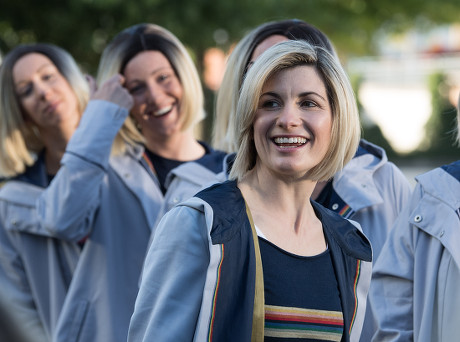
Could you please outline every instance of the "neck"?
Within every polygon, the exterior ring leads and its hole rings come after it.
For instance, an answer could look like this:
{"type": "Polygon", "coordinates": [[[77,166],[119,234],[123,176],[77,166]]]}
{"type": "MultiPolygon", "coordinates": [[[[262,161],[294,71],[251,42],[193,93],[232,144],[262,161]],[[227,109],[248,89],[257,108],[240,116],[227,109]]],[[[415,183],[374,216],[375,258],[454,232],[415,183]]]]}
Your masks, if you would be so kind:
{"type": "Polygon", "coordinates": [[[317,182],[306,179],[288,179],[273,177],[253,169],[238,185],[242,189],[243,193],[247,192],[249,196],[266,208],[272,208],[276,212],[280,211],[287,214],[292,217],[300,215],[306,210],[309,214],[313,213],[310,198],[317,182]]]}
{"type": "Polygon", "coordinates": [[[161,137],[146,137],[146,148],[152,152],[162,157],[175,160],[184,161],[192,161],[201,158],[205,153],[205,149],[194,137],[192,131],[185,131],[167,138],[161,137]]]}
{"type": "Polygon", "coordinates": [[[42,134],[43,138],[43,142],[45,147],[45,163],[48,174],[55,175],[58,171],[60,167],[60,162],[66,149],[67,144],[69,141],[72,134],[69,131],[68,133],[61,131],[57,132],[49,132],[42,134]]]}

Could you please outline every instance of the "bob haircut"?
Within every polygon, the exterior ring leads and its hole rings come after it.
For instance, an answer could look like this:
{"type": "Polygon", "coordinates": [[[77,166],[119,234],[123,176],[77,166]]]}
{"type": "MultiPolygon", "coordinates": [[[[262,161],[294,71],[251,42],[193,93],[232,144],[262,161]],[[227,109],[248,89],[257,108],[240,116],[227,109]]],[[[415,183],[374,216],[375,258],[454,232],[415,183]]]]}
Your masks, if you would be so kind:
{"type": "Polygon", "coordinates": [[[79,114],[83,113],[89,98],[89,86],[87,81],[71,55],[61,48],[51,44],[38,43],[32,44],[19,45],[8,53],[4,58],[0,68],[0,116],[1,120],[0,131],[0,177],[11,177],[23,173],[27,167],[32,165],[37,154],[43,147],[42,139],[36,127],[29,121],[24,121],[24,113],[21,107],[19,99],[15,92],[15,88],[12,71],[16,62],[25,55],[32,53],[38,53],[48,57],[69,84],[77,98],[79,114]]]}
{"type": "Polygon", "coordinates": [[[332,55],[337,56],[334,48],[332,44],[325,34],[315,27],[303,21],[295,19],[285,20],[265,23],[254,29],[243,38],[235,47],[228,60],[227,65],[220,88],[217,95],[212,142],[214,147],[229,152],[236,152],[236,140],[231,129],[229,129],[233,124],[238,100],[239,92],[253,52],[258,45],[267,38],[273,35],[280,35],[292,40],[304,40],[313,45],[322,47],[331,53],[332,55]]]}
{"type": "MultiPolygon", "coordinates": [[[[176,74],[183,88],[183,96],[180,104],[182,131],[192,128],[205,117],[203,92],[201,82],[195,66],[185,47],[172,33],[158,25],[143,23],[128,28],[116,35],[103,52],[97,74],[97,83],[101,84],[115,74],[123,74],[125,68],[129,61],[139,53],[145,51],[159,51],[167,58],[176,74]]],[[[144,138],[132,118],[128,117],[115,140],[112,152],[116,154],[124,153],[125,148],[125,142],[132,145],[143,142],[144,138]]]]}
{"type": "Polygon", "coordinates": [[[258,104],[264,85],[273,75],[286,69],[301,66],[310,66],[314,67],[324,82],[332,113],[332,119],[331,140],[327,151],[322,161],[308,172],[308,178],[314,181],[325,181],[329,179],[345,165],[354,155],[360,139],[360,127],[359,116],[353,91],[348,78],[337,59],[322,47],[312,46],[306,41],[284,41],[268,49],[259,57],[248,71],[243,83],[235,117],[235,124],[231,127],[236,138],[238,148],[236,158],[230,174],[230,179],[241,180],[256,164],[257,154],[253,137],[253,124],[258,104]]]}

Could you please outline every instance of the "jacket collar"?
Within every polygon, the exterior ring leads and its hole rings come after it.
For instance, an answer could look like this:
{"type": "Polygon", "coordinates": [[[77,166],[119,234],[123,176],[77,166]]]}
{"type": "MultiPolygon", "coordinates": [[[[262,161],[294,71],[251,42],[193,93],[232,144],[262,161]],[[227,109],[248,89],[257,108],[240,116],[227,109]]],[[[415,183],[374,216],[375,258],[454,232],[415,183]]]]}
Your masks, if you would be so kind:
{"type": "Polygon", "coordinates": [[[352,160],[339,172],[334,176],[333,183],[333,187],[339,197],[355,212],[374,205],[383,203],[383,199],[374,181],[374,173],[388,161],[385,151],[381,148],[362,139],[360,142],[357,152],[352,160]]]}

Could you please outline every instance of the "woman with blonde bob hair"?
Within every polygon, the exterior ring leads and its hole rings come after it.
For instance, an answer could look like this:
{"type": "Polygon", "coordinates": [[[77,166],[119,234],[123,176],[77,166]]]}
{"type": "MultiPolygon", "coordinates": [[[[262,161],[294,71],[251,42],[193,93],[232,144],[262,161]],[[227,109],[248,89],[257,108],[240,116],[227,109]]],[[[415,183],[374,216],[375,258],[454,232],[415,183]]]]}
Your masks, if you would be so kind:
{"type": "Polygon", "coordinates": [[[82,248],[76,243],[57,240],[42,233],[43,224],[37,214],[35,202],[47,188],[58,171],[67,145],[79,123],[89,97],[89,85],[72,57],[63,49],[51,44],[37,43],[17,46],[6,55],[0,68],[0,178],[5,176],[6,180],[0,191],[0,279],[2,295],[9,304],[8,312],[18,319],[19,326],[33,337],[33,341],[50,341],[82,248]]]}
{"type": "Polygon", "coordinates": [[[279,71],[300,64],[314,64],[325,83],[331,107],[333,112],[332,119],[332,139],[327,153],[323,160],[308,172],[308,177],[315,181],[327,181],[347,163],[353,156],[357,148],[360,136],[360,126],[359,117],[355,103],[353,91],[342,68],[332,61],[331,55],[325,49],[316,49],[316,55],[288,56],[281,55],[270,60],[265,56],[261,63],[267,66],[254,75],[248,76],[242,86],[235,118],[235,123],[232,130],[237,142],[238,152],[230,174],[231,179],[241,180],[247,172],[254,167],[257,155],[252,137],[252,127],[258,104],[258,100],[265,82],[274,74],[279,71]]]}
{"type": "Polygon", "coordinates": [[[354,223],[309,200],[317,180],[326,179],[336,172],[351,158],[359,140],[359,123],[355,100],[347,77],[338,62],[325,50],[301,41],[290,41],[278,44],[264,52],[249,69],[243,84],[237,108],[237,124],[231,128],[238,137],[238,153],[229,181],[209,187],[173,209],[162,218],[147,255],[140,288],[130,326],[128,341],[272,341],[282,338],[335,341],[357,341],[361,331],[371,273],[372,251],[369,242],[354,223]]]}
{"type": "MultiPolygon", "coordinates": [[[[336,173],[327,177],[319,178],[311,198],[323,206],[332,210],[344,217],[358,222],[372,244],[374,261],[378,255],[396,218],[409,198],[411,191],[411,187],[406,177],[396,165],[389,161],[384,149],[362,138],[357,149],[347,151],[354,154],[353,158],[336,173]]],[[[239,41],[229,56],[221,87],[218,91],[215,112],[213,143],[215,147],[234,153],[238,148],[238,137],[243,130],[234,131],[235,124],[240,124],[236,114],[240,91],[244,78],[254,61],[268,48],[282,41],[301,40],[323,48],[338,60],[337,54],[332,43],[322,31],[312,25],[296,18],[265,23],[255,28],[239,41]]],[[[368,342],[375,330],[370,308],[373,302],[369,301],[361,341],[368,342]]],[[[236,154],[229,154],[227,164],[231,166],[236,154]]],[[[226,178],[230,172],[226,170],[225,176],[221,175],[221,180],[226,178]]],[[[324,172],[328,167],[317,167],[324,172]]],[[[341,130],[347,128],[339,124],[341,130]]]]}
{"type": "Polygon", "coordinates": [[[172,33],[156,25],[139,24],[122,31],[110,42],[102,54],[97,77],[99,88],[92,97],[79,126],[68,146],[61,167],[52,184],[38,201],[38,212],[48,235],[67,241],[85,241],[84,252],[80,259],[65,301],[54,336],[54,341],[126,341],[129,323],[138,289],[138,283],[148,243],[161,216],[179,202],[192,196],[206,185],[213,183],[216,174],[222,171],[225,153],[213,150],[203,143],[196,140],[193,134],[194,125],[203,117],[203,100],[201,88],[196,70],[184,47],[172,33]]]}
{"type": "Polygon", "coordinates": [[[0,115],[2,122],[0,129],[0,142],[1,146],[0,161],[0,178],[15,176],[24,172],[28,166],[32,165],[44,146],[44,142],[39,130],[33,122],[26,119],[14,87],[13,68],[16,63],[21,57],[30,53],[38,53],[47,57],[56,67],[72,88],[78,102],[78,113],[82,115],[89,98],[89,86],[83,74],[70,54],[61,48],[50,44],[38,43],[40,44],[21,45],[12,50],[2,61],[0,72],[0,115]]]}

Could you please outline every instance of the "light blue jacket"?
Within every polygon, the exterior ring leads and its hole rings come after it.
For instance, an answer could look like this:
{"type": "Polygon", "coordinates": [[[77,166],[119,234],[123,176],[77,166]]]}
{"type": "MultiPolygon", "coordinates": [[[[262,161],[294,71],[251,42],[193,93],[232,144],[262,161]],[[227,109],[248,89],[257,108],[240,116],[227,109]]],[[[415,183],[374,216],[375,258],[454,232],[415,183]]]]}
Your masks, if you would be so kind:
{"type": "MultiPolygon", "coordinates": [[[[263,273],[257,235],[244,200],[234,180],[203,190],[192,198],[172,209],[161,221],[147,256],[140,289],[130,327],[129,342],[209,341],[226,342],[264,341],[264,296],[263,273]]],[[[312,202],[313,208],[323,224],[323,229],[331,254],[341,298],[344,321],[344,330],[342,341],[358,341],[364,317],[372,266],[372,252],[369,242],[353,223],[312,202]]]]}
{"type": "Polygon", "coordinates": [[[127,110],[108,102],[91,100],[77,129],[68,145],[58,174],[38,202],[39,214],[48,232],[53,236],[70,241],[87,239],[69,289],[55,335],[55,342],[81,341],[85,342],[126,341],[130,318],[133,311],[143,262],[150,237],[159,218],[175,204],[190,197],[202,187],[216,178],[214,172],[200,164],[193,162],[183,164],[171,171],[166,186],[168,190],[164,197],[159,188],[158,180],[142,160],[144,150],[142,146],[128,147],[126,154],[110,157],[112,143],[128,114],[127,110]]]}
{"type": "MultiPolygon", "coordinates": [[[[332,184],[332,193],[329,201],[325,202],[318,201],[319,203],[344,217],[357,222],[361,225],[362,230],[372,244],[374,259],[378,256],[394,222],[402,209],[409,199],[411,194],[411,187],[406,177],[393,163],[389,162],[384,150],[380,147],[361,139],[358,150],[353,159],[339,172],[334,176],[332,184]]],[[[375,331],[371,310],[372,302],[370,299],[362,332],[362,342],[368,342],[375,331]]],[[[229,173],[230,165],[227,165],[227,170],[218,176],[222,182],[229,173]]],[[[230,160],[227,164],[231,164],[230,160]]]]}
{"type": "Polygon", "coordinates": [[[40,159],[22,175],[5,183],[0,192],[0,289],[2,297],[9,304],[8,313],[17,318],[21,329],[33,336],[33,341],[51,341],[51,335],[56,325],[81,249],[77,244],[51,238],[41,233],[41,225],[35,206],[36,201],[48,184],[44,162],[40,159]]]}
{"type": "Polygon", "coordinates": [[[370,295],[374,304],[373,308],[379,327],[373,341],[411,341],[426,342],[430,341],[443,342],[458,341],[458,327],[460,320],[460,184],[460,161],[457,162],[442,168],[437,168],[416,178],[417,182],[412,198],[399,217],[375,264],[372,283],[374,283],[370,295]]]}
{"type": "MultiPolygon", "coordinates": [[[[343,216],[358,222],[361,226],[364,233],[370,241],[372,245],[374,260],[378,257],[392,227],[403,207],[409,200],[412,189],[406,177],[393,163],[389,162],[384,150],[378,146],[361,139],[358,150],[354,158],[338,173],[334,176],[333,183],[334,194],[333,198],[337,201],[332,201],[328,207],[343,216]]],[[[369,298],[367,310],[360,342],[369,342],[376,329],[373,319],[371,308],[373,304],[369,298]]],[[[371,282],[371,290],[373,285],[371,282]]]]}

